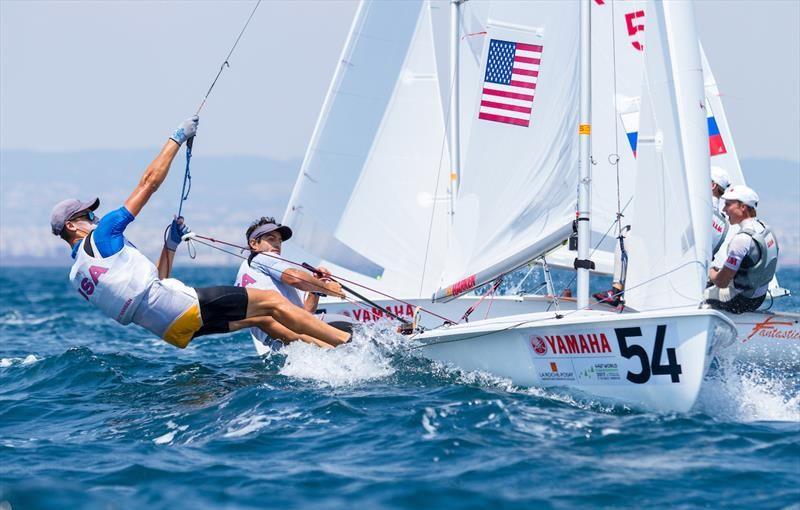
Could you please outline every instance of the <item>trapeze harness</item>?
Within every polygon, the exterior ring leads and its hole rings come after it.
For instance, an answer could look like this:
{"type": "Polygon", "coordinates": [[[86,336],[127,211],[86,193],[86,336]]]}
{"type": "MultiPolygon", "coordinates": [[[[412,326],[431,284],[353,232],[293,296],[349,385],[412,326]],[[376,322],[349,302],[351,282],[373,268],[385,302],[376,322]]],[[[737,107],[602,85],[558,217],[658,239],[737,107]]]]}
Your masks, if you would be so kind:
{"type": "Polygon", "coordinates": [[[101,310],[105,315],[124,325],[133,322],[176,346],[183,348],[187,346],[193,335],[202,325],[197,295],[195,290],[174,279],[159,280],[155,265],[126,240],[121,250],[107,257],[101,257],[92,232],[82,242],[77,251],[76,258],[70,273],[70,280],[81,296],[101,310]]]}

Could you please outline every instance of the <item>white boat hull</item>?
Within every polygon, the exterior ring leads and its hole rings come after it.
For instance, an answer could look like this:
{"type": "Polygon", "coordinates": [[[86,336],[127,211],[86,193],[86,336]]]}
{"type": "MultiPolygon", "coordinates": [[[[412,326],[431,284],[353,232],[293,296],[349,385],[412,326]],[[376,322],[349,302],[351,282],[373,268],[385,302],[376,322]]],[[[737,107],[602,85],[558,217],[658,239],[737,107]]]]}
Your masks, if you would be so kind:
{"type": "MultiPolygon", "coordinates": [[[[501,317],[533,312],[555,310],[552,298],[540,295],[524,295],[522,296],[499,296],[484,299],[476,308],[470,318],[472,320],[501,317]]],[[[429,299],[408,299],[403,302],[392,300],[375,300],[375,303],[384,308],[389,308],[394,314],[409,320],[413,320],[415,307],[419,306],[438,314],[454,322],[458,322],[469,307],[478,304],[480,296],[469,295],[446,303],[431,303],[429,299]]],[[[364,304],[356,305],[351,302],[332,298],[322,298],[318,307],[318,312],[343,315],[353,318],[356,322],[367,323],[390,318],[385,312],[373,306],[364,304]]],[[[420,313],[419,318],[419,325],[427,329],[435,328],[443,324],[443,319],[427,313],[420,313]]],[[[251,337],[258,355],[266,355],[271,349],[256,338],[251,337]]],[[[559,298],[560,306],[565,309],[575,309],[575,303],[573,298],[559,298]]]]}
{"type": "Polygon", "coordinates": [[[425,357],[468,371],[482,371],[510,379],[514,384],[536,387],[569,387],[608,400],[654,410],[686,412],[694,405],[710,362],[718,346],[732,343],[736,334],[734,325],[720,313],[712,310],[677,310],[620,315],[610,312],[590,311],[571,314],[557,320],[552,312],[507,317],[438,329],[414,336],[421,344],[420,351],[425,357]]]}
{"type": "MultiPolygon", "coordinates": [[[[737,326],[737,343],[724,351],[726,355],[749,361],[764,361],[800,364],[800,314],[784,312],[756,312],[740,314],[723,313],[737,326]]],[[[470,317],[472,321],[487,318],[493,318],[555,310],[552,299],[542,295],[527,295],[523,296],[500,296],[485,299],[470,317]]],[[[466,296],[446,303],[432,303],[426,299],[406,299],[411,305],[389,300],[376,300],[377,305],[389,308],[399,316],[412,320],[415,306],[420,306],[457,322],[466,310],[481,298],[474,296],[466,296]]],[[[323,299],[319,308],[329,313],[345,314],[358,322],[370,322],[386,318],[386,314],[370,306],[365,308],[343,300],[323,299]]],[[[443,323],[441,319],[423,312],[420,316],[420,324],[427,329],[438,327],[443,323]]],[[[559,308],[563,311],[575,310],[575,300],[571,298],[559,298],[559,308]]],[[[605,305],[594,305],[595,310],[603,311],[613,310],[605,305]]]]}
{"type": "Polygon", "coordinates": [[[737,328],[737,339],[735,343],[719,354],[722,356],[731,357],[741,361],[800,366],[800,314],[785,312],[760,312],[756,311],[737,315],[733,314],[726,314],[735,324],[737,328]]]}

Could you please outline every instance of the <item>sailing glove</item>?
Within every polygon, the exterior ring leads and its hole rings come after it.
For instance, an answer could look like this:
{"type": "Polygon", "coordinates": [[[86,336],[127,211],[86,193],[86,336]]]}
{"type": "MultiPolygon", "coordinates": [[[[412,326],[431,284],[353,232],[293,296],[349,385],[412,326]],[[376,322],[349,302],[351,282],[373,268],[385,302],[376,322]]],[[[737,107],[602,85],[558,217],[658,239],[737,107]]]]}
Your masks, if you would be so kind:
{"type": "Polygon", "coordinates": [[[168,232],[165,241],[166,248],[171,251],[176,251],[178,246],[181,242],[184,235],[190,232],[190,229],[184,223],[184,219],[181,215],[181,217],[174,218],[172,222],[168,228],[168,232]]]}
{"type": "Polygon", "coordinates": [[[181,123],[173,133],[170,138],[180,145],[181,145],[187,140],[195,136],[197,131],[197,127],[199,122],[199,116],[194,115],[181,123]]]}

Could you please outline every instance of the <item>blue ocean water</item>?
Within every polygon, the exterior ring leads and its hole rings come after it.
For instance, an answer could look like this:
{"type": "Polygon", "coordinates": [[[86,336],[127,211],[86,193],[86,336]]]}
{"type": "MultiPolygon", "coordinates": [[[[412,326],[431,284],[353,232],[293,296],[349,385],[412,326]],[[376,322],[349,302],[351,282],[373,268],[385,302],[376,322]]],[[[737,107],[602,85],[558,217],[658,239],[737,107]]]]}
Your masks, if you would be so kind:
{"type": "MultiPolygon", "coordinates": [[[[68,285],[65,269],[1,269],[0,274],[0,509],[73,508],[313,508],[317,509],[516,508],[800,508],[800,367],[790,366],[766,372],[744,367],[727,381],[709,381],[695,410],[686,414],[657,414],[596,402],[570,393],[518,388],[501,379],[445,369],[408,352],[406,341],[379,324],[367,332],[377,341],[358,340],[352,345],[326,353],[304,345],[291,345],[282,355],[264,359],[257,357],[246,333],[200,339],[181,352],[135,327],[123,328],[89,307],[68,285]]],[[[197,286],[231,281],[233,268],[197,268],[177,271],[175,275],[197,286]]],[[[782,284],[800,295],[800,269],[781,271],[782,284]]],[[[799,311],[800,297],[776,301],[774,308],[799,311]]]]}

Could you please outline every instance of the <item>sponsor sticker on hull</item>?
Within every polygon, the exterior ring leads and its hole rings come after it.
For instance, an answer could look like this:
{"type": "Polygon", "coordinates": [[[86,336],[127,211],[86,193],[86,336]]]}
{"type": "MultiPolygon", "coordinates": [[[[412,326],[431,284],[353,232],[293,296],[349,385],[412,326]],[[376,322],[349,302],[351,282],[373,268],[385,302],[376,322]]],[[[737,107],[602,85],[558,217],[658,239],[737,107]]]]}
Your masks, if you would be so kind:
{"type": "Polygon", "coordinates": [[[555,384],[567,382],[573,382],[577,380],[574,367],[571,360],[540,359],[534,361],[536,372],[540,380],[555,384]]]}
{"type": "Polygon", "coordinates": [[[578,383],[592,385],[669,384],[680,383],[683,371],[678,354],[679,341],[676,324],[672,323],[651,323],[638,326],[597,328],[571,331],[567,327],[542,330],[528,337],[529,350],[537,376],[543,383],[562,384],[578,383]]]}

